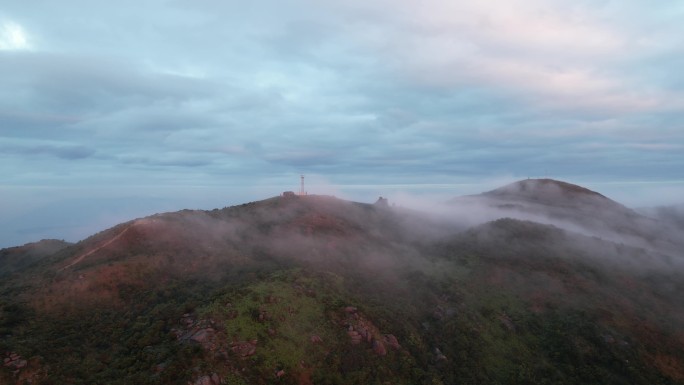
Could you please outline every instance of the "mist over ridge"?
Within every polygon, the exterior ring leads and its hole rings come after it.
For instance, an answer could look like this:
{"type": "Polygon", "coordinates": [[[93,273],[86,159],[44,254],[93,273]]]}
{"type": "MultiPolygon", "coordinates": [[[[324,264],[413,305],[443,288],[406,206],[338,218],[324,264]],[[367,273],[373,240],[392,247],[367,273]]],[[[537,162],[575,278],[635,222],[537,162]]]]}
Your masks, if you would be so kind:
{"type": "Polygon", "coordinates": [[[680,384],[684,379],[684,307],[679,296],[684,289],[681,231],[671,221],[638,213],[600,194],[565,182],[530,178],[479,194],[439,202],[415,200],[401,205],[381,197],[374,203],[359,203],[328,195],[284,193],[275,197],[218,209],[167,212],[127,221],[73,244],[49,240],[1,251],[0,349],[6,351],[9,364],[0,369],[0,380],[13,384],[91,380],[104,383],[219,383],[266,384],[275,377],[288,384],[335,383],[339,384],[389,380],[410,384],[508,381],[529,384],[549,376],[558,383],[599,382],[680,384]],[[86,355],[95,358],[79,362],[74,358],[86,355]]]}

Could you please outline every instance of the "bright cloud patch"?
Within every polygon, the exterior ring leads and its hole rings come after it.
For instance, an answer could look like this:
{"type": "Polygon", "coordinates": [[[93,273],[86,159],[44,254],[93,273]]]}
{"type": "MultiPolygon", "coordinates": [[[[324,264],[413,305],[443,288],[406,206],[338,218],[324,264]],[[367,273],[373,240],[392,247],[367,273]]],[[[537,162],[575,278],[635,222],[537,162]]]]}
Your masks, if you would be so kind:
{"type": "Polygon", "coordinates": [[[30,48],[26,34],[23,28],[18,24],[10,21],[0,23],[0,50],[11,50],[26,49],[30,48]]]}

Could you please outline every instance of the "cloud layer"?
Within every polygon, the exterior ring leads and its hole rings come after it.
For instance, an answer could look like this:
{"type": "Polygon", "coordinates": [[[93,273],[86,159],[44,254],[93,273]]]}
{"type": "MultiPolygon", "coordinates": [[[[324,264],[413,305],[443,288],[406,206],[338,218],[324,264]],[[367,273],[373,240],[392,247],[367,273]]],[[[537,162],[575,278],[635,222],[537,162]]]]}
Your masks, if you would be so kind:
{"type": "Polygon", "coordinates": [[[2,210],[20,215],[35,204],[21,200],[15,191],[40,187],[57,202],[76,197],[93,186],[108,187],[114,196],[173,197],[167,190],[185,191],[203,185],[203,193],[188,193],[198,201],[230,191],[233,202],[256,192],[270,193],[295,188],[298,173],[321,175],[335,185],[457,184],[546,175],[581,183],[671,183],[678,192],[684,161],[684,80],[680,70],[684,61],[682,5],[626,1],[527,0],[520,2],[369,1],[321,2],[302,0],[238,2],[177,0],[99,4],[75,0],[57,3],[45,1],[8,4],[0,13],[0,89],[0,168],[6,203],[2,210]]]}

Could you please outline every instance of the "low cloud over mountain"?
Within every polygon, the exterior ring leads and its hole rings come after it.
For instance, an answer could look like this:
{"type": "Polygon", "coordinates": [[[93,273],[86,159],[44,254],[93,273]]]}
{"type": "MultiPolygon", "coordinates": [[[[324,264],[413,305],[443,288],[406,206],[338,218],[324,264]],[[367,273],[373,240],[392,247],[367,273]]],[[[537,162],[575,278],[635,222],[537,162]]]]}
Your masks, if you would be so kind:
{"type": "Polygon", "coordinates": [[[683,234],[673,218],[638,213],[594,191],[557,180],[524,180],[484,193],[412,209],[379,200],[377,204],[356,203],[329,196],[291,194],[211,211],[189,210],[160,214],[125,222],[74,244],[49,241],[1,251],[2,299],[0,306],[0,351],[6,354],[0,377],[5,383],[189,383],[198,384],[283,382],[295,384],[378,383],[571,383],[678,384],[684,382],[684,307],[678,294],[684,290],[683,234]]]}

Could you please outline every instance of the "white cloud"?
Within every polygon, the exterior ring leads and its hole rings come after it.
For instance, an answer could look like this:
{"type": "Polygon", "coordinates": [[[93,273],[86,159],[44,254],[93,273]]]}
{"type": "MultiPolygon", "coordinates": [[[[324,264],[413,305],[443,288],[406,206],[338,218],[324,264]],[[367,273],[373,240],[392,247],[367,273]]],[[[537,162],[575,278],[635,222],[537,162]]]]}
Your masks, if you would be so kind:
{"type": "MultiPolygon", "coordinates": [[[[672,49],[673,45],[666,43],[682,33],[673,27],[666,29],[656,26],[659,18],[651,11],[644,12],[644,18],[651,21],[635,25],[630,19],[635,12],[633,3],[629,12],[617,10],[609,3],[528,0],[515,2],[499,1],[466,1],[453,2],[434,0],[420,2],[379,0],[370,2],[356,2],[352,5],[339,6],[338,11],[350,13],[363,19],[349,26],[350,34],[361,44],[369,45],[369,50],[385,57],[385,65],[416,84],[446,90],[467,87],[487,87],[506,97],[523,101],[536,108],[582,112],[611,114],[641,111],[657,111],[681,104],[682,98],[650,85],[647,74],[636,70],[650,67],[649,58],[658,52],[672,49]],[[659,51],[646,42],[662,42],[659,51]]],[[[658,73],[673,70],[659,68],[658,73]]]]}
{"type": "Polygon", "coordinates": [[[5,21],[0,23],[0,50],[22,50],[31,48],[27,35],[22,26],[12,21],[5,21]]]}

